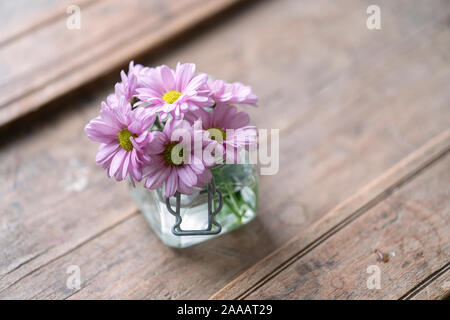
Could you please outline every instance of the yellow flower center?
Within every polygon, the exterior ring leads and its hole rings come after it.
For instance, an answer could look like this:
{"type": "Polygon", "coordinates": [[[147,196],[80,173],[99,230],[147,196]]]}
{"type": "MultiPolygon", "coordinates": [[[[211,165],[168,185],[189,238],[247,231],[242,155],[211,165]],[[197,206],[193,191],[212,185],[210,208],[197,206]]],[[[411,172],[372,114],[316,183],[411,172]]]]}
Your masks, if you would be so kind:
{"type": "Polygon", "coordinates": [[[126,128],[125,128],[121,130],[118,135],[118,140],[120,145],[124,150],[129,151],[133,150],[133,147],[130,137],[138,137],[134,134],[130,133],[128,129],[126,128]]]}
{"type": "Polygon", "coordinates": [[[177,142],[169,142],[168,144],[167,142],[165,149],[162,154],[164,160],[168,165],[175,166],[181,165],[183,162],[183,158],[184,154],[183,151],[183,147],[177,142]],[[178,156],[177,157],[176,152],[178,152],[178,156]],[[172,153],[174,153],[174,156],[172,156],[172,153]]]}
{"type": "Polygon", "coordinates": [[[216,140],[217,142],[222,143],[226,138],[226,133],[223,129],[219,128],[212,127],[212,128],[207,129],[208,134],[209,132],[210,137],[212,140],[216,140]]]}
{"type": "Polygon", "coordinates": [[[175,102],[182,94],[181,92],[173,90],[172,90],[170,91],[169,91],[163,95],[162,99],[166,101],[167,103],[171,104],[175,102]]]}

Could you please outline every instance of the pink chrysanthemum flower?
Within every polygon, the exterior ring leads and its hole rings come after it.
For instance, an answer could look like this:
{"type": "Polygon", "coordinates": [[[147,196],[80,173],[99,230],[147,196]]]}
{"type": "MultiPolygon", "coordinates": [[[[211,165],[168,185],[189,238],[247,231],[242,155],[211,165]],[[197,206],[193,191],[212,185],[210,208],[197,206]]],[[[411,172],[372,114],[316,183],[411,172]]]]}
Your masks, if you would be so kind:
{"type": "Polygon", "coordinates": [[[93,119],[85,126],[85,131],[91,140],[101,143],[96,159],[97,163],[102,165],[109,177],[114,177],[118,182],[124,179],[128,176],[134,186],[134,180],[140,181],[142,177],[142,164],[150,160],[149,156],[145,153],[145,148],[151,139],[148,130],[155,120],[155,116],[143,108],[132,109],[128,101],[123,96],[118,99],[117,105],[111,106],[103,102],[99,117],[93,119]]]}
{"type": "Polygon", "coordinates": [[[146,178],[145,187],[151,189],[155,189],[165,184],[165,191],[164,196],[167,198],[174,195],[176,191],[185,194],[192,194],[194,186],[203,184],[212,178],[211,172],[204,165],[202,160],[196,156],[194,151],[195,139],[199,139],[200,147],[202,137],[194,134],[194,130],[190,123],[184,120],[179,120],[169,119],[166,124],[162,132],[156,131],[151,133],[152,137],[150,142],[147,147],[147,151],[152,160],[143,167],[143,178],[146,178]],[[188,140],[175,136],[180,133],[190,137],[188,140]]]}
{"type": "Polygon", "coordinates": [[[124,97],[126,101],[130,102],[131,106],[136,106],[140,104],[138,98],[135,96],[138,94],[137,89],[144,86],[142,79],[148,75],[152,69],[139,64],[134,65],[134,61],[131,61],[129,65],[129,69],[127,74],[122,70],[120,74],[121,78],[121,82],[116,83],[115,88],[115,93],[110,95],[107,100],[109,105],[117,105],[120,97],[124,97]]]}
{"type": "MultiPolygon", "coordinates": [[[[204,110],[199,110],[193,113],[186,114],[186,119],[196,123],[200,120],[203,130],[205,130],[209,139],[214,141],[214,143],[218,144],[217,149],[220,152],[227,163],[239,163],[240,159],[239,152],[243,149],[257,144],[257,131],[255,126],[248,126],[250,121],[249,116],[246,112],[237,112],[237,108],[233,106],[229,106],[222,103],[218,103],[211,113],[204,110]]],[[[206,162],[210,165],[209,161],[206,162]]]]}
{"type": "Polygon", "coordinates": [[[252,91],[251,87],[245,85],[239,82],[230,83],[226,83],[221,80],[216,80],[208,79],[206,86],[210,92],[211,96],[216,103],[235,104],[251,105],[256,106],[257,101],[257,97],[252,91]]]}
{"type": "Polygon", "coordinates": [[[139,99],[144,102],[149,103],[148,107],[154,112],[159,112],[162,119],[165,119],[168,114],[170,114],[177,119],[183,118],[184,113],[189,110],[194,111],[199,109],[199,107],[206,107],[210,106],[214,103],[209,97],[209,93],[205,86],[208,76],[203,73],[195,74],[195,64],[190,63],[182,64],[178,63],[175,71],[164,65],[153,69],[143,80],[145,87],[137,89],[139,99]]]}

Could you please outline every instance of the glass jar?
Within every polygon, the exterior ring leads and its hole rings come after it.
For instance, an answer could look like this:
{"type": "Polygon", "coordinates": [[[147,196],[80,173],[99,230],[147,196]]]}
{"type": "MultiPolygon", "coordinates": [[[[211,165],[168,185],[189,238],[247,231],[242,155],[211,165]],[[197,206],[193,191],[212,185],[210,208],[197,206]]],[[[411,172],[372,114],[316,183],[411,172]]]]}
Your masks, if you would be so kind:
{"type": "MultiPolygon", "coordinates": [[[[214,219],[222,226],[221,233],[214,235],[188,235],[178,236],[171,232],[176,220],[174,216],[167,210],[163,187],[156,190],[150,190],[143,187],[143,182],[139,183],[134,187],[130,186],[130,192],[138,207],[144,215],[152,228],[165,244],[172,247],[182,248],[196,244],[233,230],[250,222],[257,215],[258,193],[258,175],[256,165],[244,164],[222,164],[211,169],[216,185],[216,189],[220,190],[223,196],[223,207],[214,219]]],[[[194,193],[190,195],[181,194],[180,214],[182,219],[181,228],[185,230],[205,230],[208,225],[208,197],[204,189],[195,188],[194,193]]],[[[170,205],[175,208],[175,197],[170,197],[170,205]]],[[[213,209],[218,207],[217,196],[213,202],[213,209]]]]}

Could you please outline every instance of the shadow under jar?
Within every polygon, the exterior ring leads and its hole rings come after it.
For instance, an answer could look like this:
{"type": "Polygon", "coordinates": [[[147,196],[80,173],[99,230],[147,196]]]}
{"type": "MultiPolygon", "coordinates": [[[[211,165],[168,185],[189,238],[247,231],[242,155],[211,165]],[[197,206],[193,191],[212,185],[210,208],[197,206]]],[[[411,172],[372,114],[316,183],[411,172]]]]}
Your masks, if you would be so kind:
{"type": "MultiPolygon", "coordinates": [[[[172,232],[172,228],[176,222],[175,216],[167,210],[163,187],[154,190],[150,190],[143,187],[143,182],[139,183],[134,187],[130,185],[130,192],[138,207],[144,215],[152,228],[163,242],[168,246],[180,248],[187,247],[210,239],[226,233],[245,225],[255,218],[257,213],[258,197],[258,185],[259,179],[256,165],[246,164],[222,164],[211,169],[215,182],[215,186],[223,195],[223,208],[215,215],[215,219],[222,227],[221,233],[213,235],[176,235],[172,232]]],[[[205,189],[195,188],[193,194],[189,195],[181,194],[180,213],[182,219],[181,228],[185,230],[205,230],[208,226],[208,197],[205,189]]],[[[174,196],[169,199],[172,208],[176,207],[176,200],[174,196]]],[[[213,201],[213,210],[218,207],[218,199],[216,196],[213,201]]],[[[217,227],[213,226],[213,230],[217,227]]]]}

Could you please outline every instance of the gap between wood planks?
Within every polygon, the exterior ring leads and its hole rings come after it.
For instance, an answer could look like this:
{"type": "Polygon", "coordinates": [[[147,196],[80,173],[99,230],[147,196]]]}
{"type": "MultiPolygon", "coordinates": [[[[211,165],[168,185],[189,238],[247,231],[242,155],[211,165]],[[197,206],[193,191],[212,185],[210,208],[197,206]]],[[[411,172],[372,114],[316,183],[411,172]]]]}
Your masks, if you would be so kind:
{"type": "MultiPolygon", "coordinates": [[[[131,212],[127,215],[125,217],[97,233],[73,247],[59,255],[49,260],[43,264],[21,276],[16,280],[1,290],[0,289],[0,294],[5,291],[12,287],[18,283],[23,279],[36,272],[48,265],[67,255],[97,238],[127,221],[138,214],[140,210],[136,209],[131,212]]],[[[2,276],[0,279],[0,281],[9,274],[20,268],[22,266],[37,258],[40,255],[50,250],[52,248],[49,248],[43,252],[42,252],[28,260],[22,263],[2,276]]]]}
{"type": "MultiPolygon", "coordinates": [[[[448,263],[428,276],[428,277],[411,289],[400,298],[400,300],[408,300],[412,299],[416,297],[424,290],[434,282],[438,280],[442,275],[444,275],[450,271],[450,261],[448,263]]],[[[448,299],[450,294],[450,288],[447,288],[448,291],[445,293],[431,298],[435,299],[448,299]]]]}
{"type": "MultiPolygon", "coordinates": [[[[447,192],[450,175],[450,152],[412,179],[358,218],[310,252],[299,259],[268,282],[250,294],[245,299],[381,299],[398,299],[433,274],[449,261],[450,247],[450,234],[447,229],[450,224],[450,199],[447,192]],[[380,286],[372,287],[374,278],[366,274],[380,270],[380,286]],[[380,257],[380,251],[385,253],[380,257]]],[[[437,286],[433,283],[426,291],[428,298],[438,295],[437,286]]]]}
{"type": "MultiPolygon", "coordinates": [[[[253,266],[223,288],[209,298],[211,299],[243,299],[262,286],[295,262],[357,219],[370,209],[393,193],[397,189],[409,182],[429,167],[444,157],[450,150],[450,130],[446,130],[423,146],[415,151],[397,164],[377,179],[338,206],[323,218],[318,221],[306,235],[296,236],[283,246],[253,266]]],[[[401,298],[406,298],[415,294],[449,267],[446,265],[417,285],[401,298]]]]}
{"type": "MultiPolygon", "coordinates": [[[[286,127],[288,128],[284,128],[282,129],[290,130],[290,126],[286,127]]],[[[132,214],[136,213],[134,211],[130,211],[130,213],[133,212],[132,214]]],[[[102,233],[98,233],[96,234],[100,234],[102,233]]],[[[88,242],[91,240],[87,241],[88,242]]]]}
{"type": "MultiPolygon", "coordinates": [[[[209,19],[223,18],[227,18],[225,14],[229,14],[234,12],[234,10],[241,10],[242,6],[234,6],[234,4],[242,3],[242,0],[219,0],[209,4],[201,6],[191,18],[198,19],[198,23],[205,21],[209,22],[209,19]]],[[[42,265],[39,265],[36,269],[28,270],[22,275],[9,284],[8,287],[2,288],[0,292],[2,292],[13,285],[17,283],[22,279],[38,270],[42,267],[68,254],[74,250],[84,245],[99,236],[133,217],[138,214],[139,210],[136,208],[125,213],[125,216],[120,221],[116,221],[112,224],[83,240],[74,247],[69,248],[67,251],[60,252],[57,256],[46,262],[42,265]]],[[[55,246],[51,246],[43,250],[41,250],[20,263],[12,269],[0,276],[0,281],[12,274],[23,267],[43,256],[55,246]]],[[[184,20],[178,22],[177,26],[181,29],[181,25],[190,21],[187,16],[184,20]]],[[[105,0],[87,0],[91,5],[91,2],[101,2],[105,0]]],[[[187,25],[188,29],[197,25],[195,22],[193,25],[187,25]]],[[[245,4],[246,6],[255,1],[250,1],[245,4]]],[[[43,23],[52,23],[48,19],[43,23]]],[[[5,126],[1,127],[1,120],[0,122],[0,128],[4,130],[5,126]]],[[[174,31],[173,27],[169,32],[174,31]]],[[[182,30],[183,33],[187,30],[182,30]]],[[[178,34],[173,36],[178,37],[178,34]]],[[[203,23],[198,26],[201,27],[203,23]]]]}

